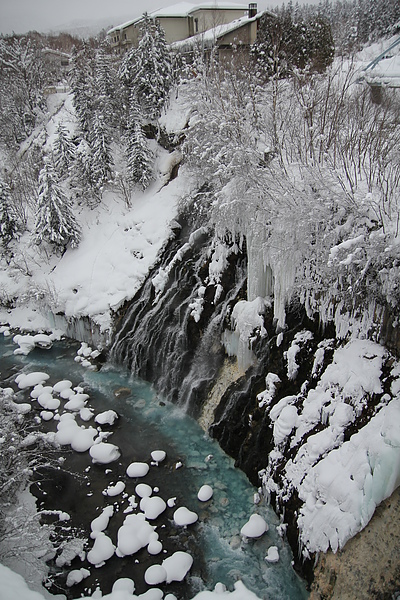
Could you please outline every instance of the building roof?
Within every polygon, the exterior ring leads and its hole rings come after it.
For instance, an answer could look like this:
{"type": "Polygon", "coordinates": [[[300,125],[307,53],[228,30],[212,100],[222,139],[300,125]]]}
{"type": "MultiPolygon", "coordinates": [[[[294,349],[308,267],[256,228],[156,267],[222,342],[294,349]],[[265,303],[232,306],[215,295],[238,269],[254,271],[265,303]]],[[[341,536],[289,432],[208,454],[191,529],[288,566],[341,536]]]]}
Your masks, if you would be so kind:
{"type": "MultiPolygon", "coordinates": [[[[147,13],[152,18],[187,17],[192,13],[198,10],[236,10],[248,11],[248,4],[239,4],[225,0],[216,0],[218,1],[201,2],[203,3],[196,4],[189,2],[182,2],[147,13]]],[[[141,16],[116,26],[108,31],[108,34],[111,34],[143,20],[143,14],[141,16]]]]}
{"type": "Polygon", "coordinates": [[[258,13],[253,17],[244,16],[229,23],[219,25],[204,32],[192,36],[183,40],[177,41],[170,44],[171,48],[184,50],[192,48],[194,46],[200,45],[203,47],[211,46],[219,39],[228,34],[239,29],[244,26],[257,20],[267,11],[263,11],[258,13]]]}

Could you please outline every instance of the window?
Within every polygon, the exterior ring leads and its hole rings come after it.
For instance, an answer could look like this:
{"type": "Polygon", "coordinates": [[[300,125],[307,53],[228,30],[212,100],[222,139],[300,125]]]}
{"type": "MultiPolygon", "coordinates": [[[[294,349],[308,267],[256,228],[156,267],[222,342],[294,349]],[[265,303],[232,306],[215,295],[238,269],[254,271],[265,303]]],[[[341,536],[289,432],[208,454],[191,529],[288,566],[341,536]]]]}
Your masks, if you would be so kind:
{"type": "Polygon", "coordinates": [[[196,18],[194,19],[195,23],[195,32],[198,33],[198,18],[196,18]]]}

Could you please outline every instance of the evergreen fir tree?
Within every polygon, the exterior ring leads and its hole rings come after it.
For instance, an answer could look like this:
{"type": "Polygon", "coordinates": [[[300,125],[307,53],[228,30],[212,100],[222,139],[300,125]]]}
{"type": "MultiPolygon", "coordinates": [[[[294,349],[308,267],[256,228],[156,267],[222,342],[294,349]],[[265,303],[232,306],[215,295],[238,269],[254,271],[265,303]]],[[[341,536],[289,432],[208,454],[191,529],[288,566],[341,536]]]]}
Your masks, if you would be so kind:
{"type": "Polygon", "coordinates": [[[17,221],[13,214],[10,192],[8,185],[4,181],[0,180],[0,239],[4,248],[7,248],[10,242],[18,236],[18,226],[17,221]]]}
{"type": "Polygon", "coordinates": [[[130,64],[127,60],[123,69],[123,77],[133,87],[144,114],[150,118],[158,118],[167,99],[172,83],[172,63],[166,42],[164,33],[160,26],[145,15],[142,28],[142,36],[136,50],[129,54],[130,64]]]}
{"type": "Polygon", "coordinates": [[[69,167],[74,163],[76,152],[75,146],[68,134],[66,127],[60,122],[57,128],[56,135],[53,146],[54,164],[60,176],[67,175],[69,167]]]}
{"type": "Polygon", "coordinates": [[[71,87],[73,94],[73,105],[75,109],[82,132],[85,135],[89,134],[94,106],[94,96],[93,92],[94,86],[94,55],[92,49],[85,43],[83,49],[79,51],[74,48],[72,54],[72,68],[70,74],[71,87]]]}
{"type": "Polygon", "coordinates": [[[112,172],[112,166],[113,162],[110,149],[109,138],[107,130],[103,116],[96,111],[94,117],[92,131],[89,140],[91,151],[91,161],[92,179],[94,186],[98,189],[102,188],[105,183],[110,179],[112,172]]]}
{"type": "Polygon", "coordinates": [[[131,182],[140,185],[143,190],[147,188],[153,177],[153,158],[148,145],[147,140],[144,134],[141,121],[140,108],[133,92],[130,101],[129,122],[126,136],[127,142],[126,151],[126,155],[128,171],[128,176],[131,182]]]}
{"type": "Polygon", "coordinates": [[[121,96],[120,89],[120,84],[114,64],[111,55],[106,52],[105,48],[101,47],[96,53],[95,62],[95,77],[94,81],[95,89],[95,110],[101,114],[107,126],[112,127],[117,126],[120,120],[121,104],[120,100],[121,96]]]}
{"type": "Polygon", "coordinates": [[[39,175],[39,187],[38,202],[34,233],[34,240],[39,245],[45,241],[53,245],[57,251],[64,252],[68,244],[73,247],[78,246],[80,239],[80,229],[73,214],[71,205],[69,200],[57,182],[54,170],[50,162],[47,159],[39,175]]]}

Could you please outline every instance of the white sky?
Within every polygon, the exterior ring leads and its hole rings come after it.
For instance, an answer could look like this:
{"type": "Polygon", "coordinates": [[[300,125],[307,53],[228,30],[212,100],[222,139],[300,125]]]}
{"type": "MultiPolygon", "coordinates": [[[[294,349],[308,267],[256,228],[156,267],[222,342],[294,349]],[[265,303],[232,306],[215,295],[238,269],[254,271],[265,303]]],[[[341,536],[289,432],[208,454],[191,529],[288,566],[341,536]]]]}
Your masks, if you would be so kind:
{"type": "MultiPolygon", "coordinates": [[[[52,29],[57,30],[63,29],[77,21],[100,23],[99,30],[103,27],[114,26],[138,16],[146,11],[150,11],[177,3],[181,0],[148,0],[144,1],[138,0],[0,0],[0,33],[4,34],[19,33],[25,33],[30,30],[36,30],[42,32],[47,32],[52,29]]],[[[281,4],[283,0],[258,0],[258,9],[261,10],[281,4]]],[[[233,0],[233,2],[247,4],[247,0],[233,0]]],[[[202,0],[188,0],[196,4],[202,0]]]]}

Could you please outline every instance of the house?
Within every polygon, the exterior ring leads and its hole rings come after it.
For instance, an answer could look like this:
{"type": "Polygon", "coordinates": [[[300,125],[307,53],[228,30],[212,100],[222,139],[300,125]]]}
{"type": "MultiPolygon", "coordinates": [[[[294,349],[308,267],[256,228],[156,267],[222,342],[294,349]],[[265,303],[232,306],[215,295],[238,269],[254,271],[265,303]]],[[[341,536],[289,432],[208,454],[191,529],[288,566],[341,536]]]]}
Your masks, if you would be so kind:
{"type": "MultiPolygon", "coordinates": [[[[158,22],[165,32],[166,40],[168,44],[186,39],[222,25],[227,24],[242,17],[254,16],[257,11],[257,4],[239,4],[230,2],[226,0],[216,0],[197,4],[193,4],[189,2],[183,2],[148,13],[148,16],[158,22]]],[[[113,49],[118,53],[123,53],[133,46],[136,47],[140,39],[143,16],[117,26],[107,32],[113,49]]]]}
{"type": "Polygon", "coordinates": [[[59,70],[64,73],[68,71],[70,66],[70,55],[62,51],[49,48],[43,48],[42,51],[42,55],[44,60],[46,64],[53,68],[57,68],[59,70]]]}
{"type": "Polygon", "coordinates": [[[250,9],[247,15],[234,20],[230,23],[218,25],[184,40],[178,41],[171,44],[171,48],[185,54],[190,54],[196,49],[201,51],[207,55],[214,49],[221,60],[232,55],[232,50],[241,48],[248,52],[251,45],[256,41],[260,20],[265,11],[257,14],[257,5],[253,4],[254,12],[250,9]]]}

